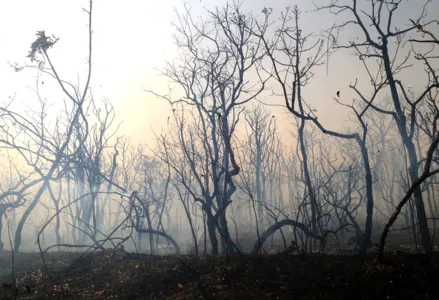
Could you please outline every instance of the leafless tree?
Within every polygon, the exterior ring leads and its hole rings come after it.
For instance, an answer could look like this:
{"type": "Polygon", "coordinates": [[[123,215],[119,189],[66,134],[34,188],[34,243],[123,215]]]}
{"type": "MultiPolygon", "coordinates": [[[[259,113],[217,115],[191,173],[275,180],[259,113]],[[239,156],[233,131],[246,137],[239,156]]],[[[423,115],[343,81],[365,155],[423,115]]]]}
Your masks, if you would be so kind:
{"type": "Polygon", "coordinates": [[[221,237],[222,251],[226,253],[233,249],[227,228],[226,210],[236,189],[233,179],[240,171],[232,141],[243,105],[258,96],[264,89],[266,79],[260,69],[263,53],[259,38],[253,34],[257,19],[249,14],[242,13],[240,6],[227,4],[224,8],[208,11],[208,19],[195,22],[187,7],[184,14],[177,14],[176,34],[176,43],[180,50],[180,57],[176,62],[168,63],[163,73],[167,77],[179,88],[184,96],[175,101],[173,96],[168,96],[149,91],[159,97],[168,101],[174,110],[190,108],[195,116],[192,120],[197,120],[197,128],[191,128],[189,132],[180,126],[179,138],[183,152],[201,190],[202,197],[195,196],[194,199],[201,204],[206,215],[213,254],[217,253],[215,229],[218,224],[221,237]],[[203,155],[207,160],[208,172],[200,173],[197,153],[191,150],[201,144],[204,151],[203,155]],[[211,182],[211,189],[206,189],[206,182],[211,182]],[[215,216],[212,212],[214,199],[215,201],[215,216]],[[251,81],[252,76],[260,80],[251,81]]]}
{"type": "MultiPolygon", "coordinates": [[[[38,139],[39,144],[38,149],[36,154],[44,153],[45,148],[52,146],[53,158],[49,159],[48,170],[45,170],[45,174],[40,174],[44,179],[34,198],[29,204],[19,222],[16,229],[14,250],[18,251],[20,246],[23,227],[27,218],[41,199],[41,197],[48,187],[49,182],[66,160],[69,159],[77,153],[66,153],[71,141],[75,127],[79,120],[86,120],[83,111],[83,106],[88,96],[89,85],[91,80],[92,28],[92,11],[93,5],[91,0],[89,7],[86,11],[88,15],[89,31],[88,66],[88,72],[82,92],[77,88],[62,79],[59,74],[49,55],[49,49],[55,45],[58,40],[45,35],[47,34],[43,31],[37,32],[37,39],[32,43],[31,50],[29,54],[32,64],[20,68],[17,64],[15,69],[20,70],[24,68],[34,68],[53,78],[58,85],[71,102],[71,122],[64,126],[65,130],[63,135],[55,143],[47,138],[44,131],[40,131],[39,125],[34,125],[30,119],[27,119],[11,111],[8,112],[11,118],[17,118],[22,125],[21,126],[28,136],[34,137],[34,140],[38,139]]],[[[22,156],[27,157],[34,152],[28,148],[23,150],[28,152],[22,156]]]]}
{"type": "MultiPolygon", "coordinates": [[[[365,244],[361,248],[361,252],[365,252],[371,235],[372,226],[373,198],[372,177],[368,153],[366,145],[367,127],[362,118],[367,108],[360,110],[350,105],[362,129],[362,133],[343,133],[327,130],[319,121],[314,111],[303,98],[303,89],[310,81],[314,75],[313,70],[323,63],[323,59],[331,53],[336,40],[335,34],[331,31],[327,34],[329,43],[325,48],[325,38],[318,38],[313,42],[313,35],[303,33],[299,24],[300,11],[297,6],[292,9],[288,8],[281,15],[279,28],[274,38],[270,39],[263,35],[263,42],[273,70],[273,76],[280,87],[280,95],[284,100],[286,106],[293,116],[297,117],[299,121],[298,133],[299,147],[303,162],[303,172],[311,204],[311,223],[313,227],[313,233],[317,231],[318,207],[317,198],[311,180],[309,166],[309,161],[304,138],[305,122],[311,122],[325,134],[340,138],[355,140],[360,148],[364,166],[367,195],[367,216],[365,232],[365,244]]],[[[266,18],[271,14],[270,10],[265,9],[266,18]]]]}
{"type": "Polygon", "coordinates": [[[343,2],[339,1],[332,1],[328,4],[317,8],[321,10],[325,9],[339,17],[348,17],[338,28],[358,28],[361,33],[361,40],[350,40],[345,44],[339,43],[336,47],[354,50],[363,64],[368,74],[374,96],[386,89],[390,94],[393,106],[391,110],[387,110],[373,103],[376,97],[368,98],[365,92],[360,90],[356,82],[350,86],[367,107],[392,117],[397,126],[400,137],[407,152],[409,167],[409,172],[411,183],[416,186],[413,192],[421,237],[422,246],[426,252],[431,252],[432,248],[431,239],[428,227],[421,188],[417,183],[420,177],[418,171],[419,159],[414,141],[415,128],[418,119],[417,110],[424,103],[431,92],[439,88],[437,72],[431,64],[435,57],[432,53],[433,49],[424,54],[418,44],[429,44],[433,47],[438,43],[428,28],[438,21],[426,21],[428,1],[424,1],[419,16],[414,20],[407,19],[402,29],[394,25],[400,6],[404,5],[402,0],[388,1],[375,0],[362,3],[356,0],[343,2]],[[404,69],[416,64],[416,60],[424,64],[426,77],[425,88],[416,93],[410,94],[407,89],[409,85],[401,74],[404,69]],[[408,35],[418,36],[426,34],[429,38],[422,40],[408,37],[408,35]],[[412,49],[408,51],[403,51],[408,41],[412,49]],[[373,64],[377,72],[373,71],[373,64]]]}
{"type": "Polygon", "coordinates": [[[261,104],[254,108],[245,114],[247,138],[246,142],[242,148],[244,152],[240,158],[241,163],[250,166],[242,172],[249,172],[254,188],[255,200],[257,204],[258,218],[260,222],[261,230],[263,230],[266,222],[263,212],[263,206],[265,202],[271,203],[273,199],[273,185],[276,169],[276,151],[278,147],[279,137],[277,131],[276,118],[263,108],[261,104]]]}

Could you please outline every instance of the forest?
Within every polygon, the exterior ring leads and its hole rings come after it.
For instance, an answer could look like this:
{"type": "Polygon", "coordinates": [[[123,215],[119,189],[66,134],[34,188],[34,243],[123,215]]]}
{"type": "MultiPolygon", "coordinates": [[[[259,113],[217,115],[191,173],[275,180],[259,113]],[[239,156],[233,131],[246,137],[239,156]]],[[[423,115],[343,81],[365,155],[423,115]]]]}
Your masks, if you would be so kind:
{"type": "Polygon", "coordinates": [[[60,63],[50,55],[62,40],[55,33],[37,30],[25,63],[10,63],[13,71],[34,75],[32,107],[25,107],[12,96],[0,102],[0,160],[2,164],[0,199],[0,299],[328,299],[437,299],[438,268],[439,168],[439,18],[431,0],[419,1],[419,10],[408,16],[401,11],[408,0],[315,0],[313,12],[302,11],[300,5],[291,5],[279,11],[268,6],[261,11],[246,11],[240,2],[228,2],[206,10],[204,18],[195,17],[188,3],[175,12],[173,39],[179,55],[164,62],[156,74],[169,80],[168,93],[146,84],[142,92],[167,105],[165,129],[153,132],[154,141],[143,144],[121,134],[111,97],[93,97],[94,2],[82,10],[88,34],[82,37],[87,55],[87,73],[78,75],[77,83],[63,78],[60,63]],[[337,86],[313,94],[315,77],[333,73],[332,58],[339,55],[358,59],[358,68],[350,77],[350,86],[337,86]],[[300,24],[312,14],[325,14],[335,19],[334,25],[309,33],[300,24]],[[348,121],[339,128],[317,117],[338,110],[346,112],[348,121]],[[48,99],[39,92],[43,86],[58,91],[59,99],[48,99]],[[333,111],[320,111],[314,105],[319,101],[330,101],[333,111]],[[316,95],[326,99],[310,99],[316,95]]]}

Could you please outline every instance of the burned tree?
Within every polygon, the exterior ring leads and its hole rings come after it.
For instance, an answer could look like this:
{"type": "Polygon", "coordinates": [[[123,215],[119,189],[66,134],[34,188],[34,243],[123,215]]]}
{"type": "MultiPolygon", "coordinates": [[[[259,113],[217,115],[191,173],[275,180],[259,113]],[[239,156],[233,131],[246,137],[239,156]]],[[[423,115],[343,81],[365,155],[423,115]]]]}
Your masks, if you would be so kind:
{"type": "Polygon", "coordinates": [[[173,109],[174,115],[179,114],[179,110],[190,110],[192,114],[192,122],[196,122],[196,128],[191,128],[189,133],[180,126],[178,135],[182,152],[196,179],[198,187],[201,192],[201,197],[195,196],[193,200],[200,203],[207,217],[207,225],[214,255],[218,252],[215,232],[217,227],[221,237],[222,251],[226,253],[231,250],[227,227],[226,210],[236,189],[233,179],[240,171],[233,144],[234,134],[243,105],[256,97],[264,90],[265,82],[260,67],[263,52],[261,51],[260,38],[253,34],[256,23],[252,15],[243,13],[238,5],[228,5],[208,12],[209,19],[195,22],[188,8],[183,15],[177,14],[176,34],[176,43],[181,54],[174,62],[168,62],[163,74],[182,92],[182,97],[175,101],[179,94],[166,96],[150,91],[157,96],[168,101],[173,109]],[[199,145],[203,149],[206,169],[201,173],[198,168],[201,159],[190,149],[199,145]],[[260,80],[251,80],[252,77],[260,80]]]}
{"type": "Polygon", "coordinates": [[[414,188],[413,193],[421,238],[422,247],[427,252],[432,252],[432,245],[427,220],[421,187],[418,183],[420,178],[418,169],[420,160],[414,141],[419,108],[426,100],[428,95],[439,88],[437,72],[432,65],[435,58],[431,51],[421,54],[422,48],[418,44],[429,44],[433,47],[437,46],[437,40],[427,28],[438,21],[426,21],[428,1],[424,1],[421,11],[415,21],[405,20],[403,28],[399,28],[394,25],[398,10],[403,5],[402,0],[386,1],[373,0],[363,4],[356,0],[352,0],[345,4],[340,1],[332,1],[327,5],[319,7],[320,11],[324,9],[338,16],[348,16],[348,20],[338,26],[341,28],[355,28],[361,31],[361,40],[350,40],[345,43],[339,41],[337,47],[354,50],[363,64],[370,80],[371,88],[374,94],[387,90],[390,94],[392,109],[386,110],[374,103],[374,98],[368,98],[365,91],[361,91],[356,82],[351,87],[365,106],[378,112],[392,117],[398,129],[399,134],[408,156],[410,182],[414,188]],[[410,94],[407,89],[408,84],[403,75],[403,70],[416,64],[417,60],[425,65],[425,88],[420,88],[419,92],[410,94]],[[429,37],[422,41],[407,36],[410,35],[419,36],[424,34],[429,37]],[[405,51],[404,47],[408,41],[412,49],[405,51]],[[377,70],[376,75],[372,75],[373,65],[377,70]]]}
{"type": "MultiPolygon", "coordinates": [[[[304,88],[314,76],[313,69],[322,64],[325,57],[331,54],[336,41],[335,34],[331,30],[325,38],[317,38],[316,42],[312,40],[313,35],[303,33],[299,24],[300,11],[297,6],[292,9],[288,8],[281,14],[280,25],[274,38],[270,39],[261,32],[262,40],[273,71],[273,77],[280,87],[280,96],[284,101],[288,110],[298,121],[298,133],[299,147],[303,162],[303,172],[310,200],[311,210],[311,226],[314,233],[318,232],[318,202],[310,176],[308,155],[305,143],[304,132],[306,122],[310,122],[326,134],[335,137],[355,140],[360,148],[365,172],[365,178],[367,189],[367,204],[366,241],[370,240],[372,225],[373,201],[372,178],[368,153],[366,145],[367,127],[362,118],[368,108],[359,109],[352,106],[348,106],[353,110],[362,129],[362,133],[341,133],[326,129],[318,119],[315,112],[303,98],[304,88]],[[325,48],[325,40],[328,44],[325,48]]],[[[272,12],[265,9],[266,19],[272,12]]],[[[360,251],[366,252],[365,245],[360,251]]]]}
{"type": "Polygon", "coordinates": [[[275,117],[267,111],[260,105],[245,113],[247,137],[243,149],[244,153],[242,154],[241,161],[247,165],[250,178],[254,187],[255,200],[257,204],[258,218],[263,229],[265,221],[263,213],[263,209],[264,203],[271,203],[273,200],[273,183],[276,171],[276,152],[278,145],[278,135],[275,117]]]}

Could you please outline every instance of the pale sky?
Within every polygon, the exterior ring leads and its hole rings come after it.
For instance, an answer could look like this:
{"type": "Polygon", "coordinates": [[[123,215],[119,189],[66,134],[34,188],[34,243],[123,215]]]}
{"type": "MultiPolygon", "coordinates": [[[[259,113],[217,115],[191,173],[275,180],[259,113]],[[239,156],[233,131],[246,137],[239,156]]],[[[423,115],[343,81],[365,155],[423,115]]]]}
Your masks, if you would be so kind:
{"type": "MultiPolygon", "coordinates": [[[[174,8],[181,8],[182,0],[95,0],[93,20],[94,40],[92,90],[95,98],[108,97],[115,107],[118,121],[124,121],[120,134],[124,134],[139,142],[147,142],[152,138],[151,126],[158,131],[165,126],[169,115],[167,103],[156,99],[143,91],[143,87],[166,92],[168,83],[165,78],[159,77],[157,69],[163,68],[165,59],[171,60],[176,55],[172,37],[174,30],[171,23],[175,16],[174,8]]],[[[87,15],[82,12],[82,7],[88,7],[88,1],[80,0],[16,0],[0,2],[0,98],[2,103],[10,96],[16,94],[17,100],[27,103],[34,103],[35,96],[30,89],[35,87],[34,73],[30,70],[17,74],[9,67],[8,62],[26,62],[30,44],[35,40],[35,31],[42,30],[61,38],[50,53],[63,78],[77,83],[78,73],[82,79],[86,68],[87,42],[87,15]]],[[[324,68],[316,74],[314,81],[305,91],[305,96],[318,110],[317,114],[322,122],[329,127],[335,128],[341,125],[346,125],[347,116],[332,99],[337,90],[341,90],[345,100],[349,103],[351,94],[347,84],[354,82],[356,77],[361,78],[363,70],[357,58],[348,56],[343,52],[331,59],[328,77],[324,72],[324,68]]],[[[312,8],[312,0],[243,0],[244,9],[252,9],[256,15],[265,6],[273,8],[274,14],[278,13],[288,5],[298,4],[302,11],[306,11],[312,8]]],[[[302,16],[303,31],[314,31],[329,27],[335,19],[327,13],[307,13],[302,16]]],[[[397,19],[400,24],[408,24],[407,17],[415,18],[419,11],[420,0],[405,0],[397,19]]],[[[203,9],[225,4],[226,0],[189,0],[195,14],[203,14],[203,9]]],[[[61,99],[48,92],[58,88],[54,82],[47,82],[44,87],[48,91],[42,91],[52,103],[60,103],[61,99]]],[[[282,129],[286,129],[291,120],[284,109],[277,109],[273,112],[279,117],[282,129]]],[[[430,17],[438,19],[439,0],[433,0],[430,6],[430,17]]],[[[412,87],[422,84],[421,77],[412,72],[407,74],[413,82],[412,87]]],[[[261,99],[269,103],[271,99],[261,99]]]]}

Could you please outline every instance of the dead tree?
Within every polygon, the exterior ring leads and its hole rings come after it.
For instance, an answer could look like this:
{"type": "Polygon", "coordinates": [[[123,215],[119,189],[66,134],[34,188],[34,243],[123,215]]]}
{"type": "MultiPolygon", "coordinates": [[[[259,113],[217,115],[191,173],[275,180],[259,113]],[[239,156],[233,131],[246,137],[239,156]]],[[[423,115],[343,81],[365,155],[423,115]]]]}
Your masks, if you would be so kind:
{"type": "MultiPolygon", "coordinates": [[[[39,174],[43,179],[42,183],[34,197],[27,207],[18,224],[15,235],[14,251],[18,251],[20,246],[22,233],[26,220],[40,200],[47,188],[50,180],[57,176],[57,171],[61,169],[66,159],[75,155],[77,153],[67,153],[73,134],[74,129],[79,119],[85,119],[83,111],[83,106],[87,98],[91,78],[92,28],[92,1],[90,1],[89,9],[85,11],[88,13],[89,36],[88,59],[88,73],[86,76],[85,85],[82,92],[81,92],[71,84],[63,80],[60,76],[49,55],[49,49],[56,44],[57,39],[47,36],[44,31],[37,32],[37,39],[31,44],[31,50],[29,54],[32,64],[23,67],[15,66],[17,71],[26,68],[31,68],[36,69],[40,72],[53,78],[67,98],[71,101],[71,122],[64,127],[65,131],[59,135],[60,139],[59,143],[52,141],[44,133],[40,131],[37,125],[33,125],[31,121],[27,120],[27,126],[23,129],[29,135],[35,136],[40,139],[40,145],[39,150],[51,146],[52,147],[53,158],[47,159],[48,163],[48,167],[44,174],[39,174]]],[[[32,149],[26,149],[28,155],[33,153],[32,149]]],[[[12,116],[17,116],[17,114],[10,112],[12,116]]]]}
{"type": "Polygon", "coordinates": [[[257,204],[258,218],[263,229],[266,222],[263,213],[263,206],[265,202],[271,202],[273,194],[273,178],[275,175],[274,164],[272,163],[276,158],[276,154],[275,150],[277,145],[277,140],[276,119],[260,105],[250,111],[245,113],[247,140],[243,148],[244,153],[241,156],[241,162],[247,164],[251,169],[244,171],[254,173],[254,179],[251,181],[254,182],[255,200],[257,204]],[[269,190],[267,194],[267,187],[269,190]]]}
{"type": "MultiPolygon", "coordinates": [[[[344,139],[352,139],[356,141],[361,151],[365,173],[365,180],[367,184],[367,210],[368,216],[366,222],[366,240],[369,241],[372,229],[373,199],[372,177],[368,153],[366,145],[367,127],[362,118],[367,108],[359,110],[351,106],[362,128],[362,133],[340,133],[326,129],[318,120],[315,110],[309,107],[303,97],[303,87],[310,82],[313,76],[312,69],[323,63],[323,59],[329,55],[335,43],[335,34],[329,31],[329,45],[325,48],[324,39],[319,39],[314,42],[310,42],[312,35],[303,33],[299,25],[300,10],[296,7],[292,10],[288,8],[281,16],[281,22],[277,34],[272,40],[263,35],[262,39],[273,69],[273,77],[279,85],[281,90],[280,96],[284,99],[286,107],[292,115],[298,118],[299,122],[298,136],[300,151],[303,159],[304,175],[311,203],[311,222],[313,230],[317,230],[318,208],[317,200],[310,177],[308,157],[304,140],[304,134],[305,122],[311,122],[325,134],[344,139]]],[[[271,14],[266,9],[266,18],[271,14]]],[[[361,251],[365,253],[366,247],[362,247],[361,251]]]]}
{"type": "Polygon", "coordinates": [[[415,186],[413,193],[422,241],[422,246],[427,253],[432,251],[431,239],[428,227],[421,188],[417,183],[419,182],[419,175],[418,171],[419,159],[413,139],[417,120],[417,109],[425,100],[427,95],[439,87],[437,72],[432,65],[433,57],[429,54],[419,56],[420,49],[417,44],[426,44],[437,45],[437,39],[427,33],[427,27],[438,21],[423,22],[426,18],[427,6],[430,1],[424,1],[420,14],[414,21],[406,20],[402,29],[396,28],[393,23],[397,15],[399,7],[403,5],[401,0],[387,2],[374,0],[363,4],[356,0],[352,0],[350,4],[342,4],[337,1],[333,1],[329,4],[318,8],[321,10],[325,9],[339,17],[347,16],[348,20],[339,25],[339,28],[351,28],[359,29],[361,33],[361,41],[351,40],[345,44],[339,43],[337,47],[356,51],[370,77],[371,88],[375,92],[387,90],[390,94],[393,106],[391,110],[386,110],[373,103],[373,99],[368,99],[362,91],[358,88],[356,83],[350,86],[367,107],[392,117],[397,127],[401,139],[407,152],[409,165],[409,174],[412,185],[415,186]],[[414,64],[416,59],[425,65],[426,83],[424,88],[414,95],[407,92],[407,84],[400,75],[404,69],[414,64]],[[421,41],[415,39],[406,38],[410,34],[415,36],[426,34],[434,38],[421,41]],[[411,43],[413,50],[405,53],[402,48],[407,41],[411,43]],[[372,64],[378,67],[377,77],[371,74],[372,64]],[[414,60],[411,53],[415,53],[414,60]]]}
{"type": "Polygon", "coordinates": [[[179,99],[172,95],[168,96],[149,91],[160,98],[168,101],[176,114],[176,109],[191,109],[198,121],[197,128],[193,128],[190,137],[184,128],[180,128],[180,141],[199,139],[205,151],[203,155],[207,159],[209,168],[203,177],[197,170],[199,163],[190,148],[196,145],[182,143],[183,154],[189,162],[193,172],[196,172],[197,183],[202,191],[202,197],[194,197],[202,206],[207,218],[207,225],[214,255],[219,251],[216,242],[216,227],[218,227],[221,238],[222,252],[226,253],[234,247],[229,247],[230,242],[227,226],[226,210],[236,189],[233,179],[240,171],[233,145],[234,132],[239,119],[242,106],[259,95],[264,89],[266,79],[262,78],[260,66],[263,55],[260,45],[260,38],[254,35],[255,19],[252,15],[242,13],[239,5],[228,5],[208,12],[209,18],[205,21],[196,22],[187,8],[184,15],[177,14],[177,29],[176,43],[179,47],[180,56],[177,62],[168,63],[163,74],[181,89],[182,95],[179,99]],[[211,177],[212,190],[206,191],[205,186],[206,177],[211,177]],[[260,79],[254,83],[250,78],[250,74],[260,79]]]}
{"type": "MultiPolygon", "coordinates": [[[[107,165],[106,154],[107,149],[111,147],[112,140],[118,130],[120,125],[113,128],[113,124],[115,119],[115,112],[113,107],[109,100],[104,99],[98,104],[94,99],[90,99],[89,105],[86,112],[97,120],[93,123],[89,122],[89,127],[88,132],[83,132],[81,123],[77,122],[76,127],[75,136],[78,141],[84,140],[77,149],[78,155],[70,162],[71,170],[76,179],[76,183],[79,187],[78,196],[91,192],[90,197],[85,197],[79,204],[77,208],[81,219],[87,224],[92,223],[94,230],[93,235],[96,239],[97,230],[101,229],[103,218],[104,209],[107,203],[101,200],[98,193],[105,181],[100,174],[104,174],[108,176],[110,180],[107,187],[111,192],[111,182],[113,179],[117,161],[115,156],[107,165]]],[[[81,234],[79,242],[83,244],[85,236],[81,234]]]]}

